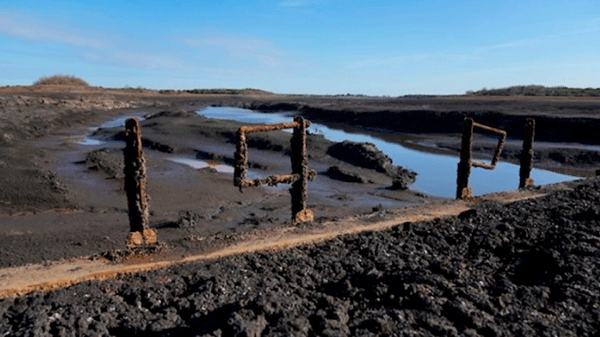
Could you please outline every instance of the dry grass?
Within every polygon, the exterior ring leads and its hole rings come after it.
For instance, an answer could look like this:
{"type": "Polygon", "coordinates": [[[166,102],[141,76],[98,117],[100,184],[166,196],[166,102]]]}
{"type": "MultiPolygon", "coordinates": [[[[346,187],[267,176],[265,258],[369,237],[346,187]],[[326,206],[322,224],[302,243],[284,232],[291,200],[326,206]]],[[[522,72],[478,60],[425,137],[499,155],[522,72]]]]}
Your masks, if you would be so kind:
{"type": "Polygon", "coordinates": [[[52,76],[46,76],[39,79],[32,85],[37,86],[66,86],[85,87],[89,87],[88,83],[82,79],[71,75],[54,75],[52,76]]]}

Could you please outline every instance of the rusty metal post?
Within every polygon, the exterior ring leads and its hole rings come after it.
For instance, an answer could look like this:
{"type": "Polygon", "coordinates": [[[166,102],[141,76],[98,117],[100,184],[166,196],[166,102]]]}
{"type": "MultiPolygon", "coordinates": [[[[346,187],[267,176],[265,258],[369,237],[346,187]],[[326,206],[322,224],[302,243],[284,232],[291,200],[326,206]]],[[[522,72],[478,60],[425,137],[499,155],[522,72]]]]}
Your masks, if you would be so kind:
{"type": "Polygon", "coordinates": [[[532,167],[533,158],[534,154],[533,147],[535,128],[535,119],[527,119],[525,126],[525,134],[523,142],[523,146],[521,154],[520,171],[520,175],[519,188],[525,188],[534,184],[534,180],[530,178],[530,174],[532,167]]]}
{"type": "Polygon", "coordinates": [[[307,209],[307,187],[309,176],[308,161],[308,157],[306,145],[306,130],[307,124],[301,116],[296,116],[294,120],[298,125],[293,130],[293,135],[291,139],[291,157],[292,175],[299,175],[299,179],[293,182],[290,190],[292,205],[292,221],[295,223],[310,221],[314,219],[313,212],[307,209]]]}
{"type": "Polygon", "coordinates": [[[506,139],[506,132],[502,132],[500,138],[492,160],[490,166],[494,168],[495,168],[497,164],[500,159],[500,156],[504,147],[506,139]]]}
{"type": "Polygon", "coordinates": [[[127,195],[130,226],[130,234],[128,240],[128,246],[136,246],[146,244],[153,244],[157,242],[156,233],[153,229],[148,228],[149,219],[148,202],[149,198],[146,194],[146,185],[147,179],[145,163],[142,148],[142,141],[140,124],[138,118],[131,118],[126,121],[126,146],[124,150],[125,168],[124,166],[125,180],[125,190],[127,195]]]}
{"type": "Polygon", "coordinates": [[[473,132],[474,124],[473,119],[466,117],[463,122],[463,130],[461,150],[460,161],[458,165],[457,180],[457,188],[456,199],[464,199],[472,196],[472,191],[468,184],[471,168],[472,147],[473,137],[473,132]]]}
{"type": "Polygon", "coordinates": [[[241,193],[244,186],[243,183],[246,179],[246,174],[248,167],[246,136],[244,131],[241,127],[236,134],[236,151],[234,157],[235,157],[234,176],[234,186],[239,187],[241,193]]]}

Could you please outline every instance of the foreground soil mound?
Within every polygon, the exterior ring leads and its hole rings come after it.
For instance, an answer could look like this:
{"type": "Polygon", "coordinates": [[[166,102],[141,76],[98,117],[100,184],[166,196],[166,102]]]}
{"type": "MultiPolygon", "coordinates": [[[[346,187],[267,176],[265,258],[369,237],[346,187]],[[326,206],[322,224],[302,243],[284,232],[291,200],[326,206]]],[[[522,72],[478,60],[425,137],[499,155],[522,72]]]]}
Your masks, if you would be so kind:
{"type": "Polygon", "coordinates": [[[526,200],[503,206],[492,202],[482,203],[454,218],[418,223],[404,223],[386,231],[341,237],[330,241],[279,252],[250,254],[201,263],[182,265],[162,270],[126,276],[103,282],[89,282],[47,293],[36,293],[0,302],[0,334],[17,336],[31,335],[202,336],[485,336],[596,336],[600,331],[600,222],[600,180],[590,180],[572,189],[556,191],[543,198],[526,200]]]}

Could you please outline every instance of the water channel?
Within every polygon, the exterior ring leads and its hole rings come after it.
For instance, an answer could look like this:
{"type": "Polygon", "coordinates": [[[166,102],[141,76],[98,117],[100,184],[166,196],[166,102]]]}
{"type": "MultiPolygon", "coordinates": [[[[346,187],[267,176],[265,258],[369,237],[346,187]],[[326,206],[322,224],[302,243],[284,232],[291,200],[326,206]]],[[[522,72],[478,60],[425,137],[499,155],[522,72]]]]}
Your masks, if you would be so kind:
{"type": "MultiPolygon", "coordinates": [[[[399,165],[412,170],[418,172],[417,181],[410,188],[431,195],[453,198],[456,192],[456,175],[458,160],[458,156],[445,155],[422,152],[405,147],[400,144],[390,142],[368,135],[356,133],[352,133],[330,128],[324,125],[313,123],[309,129],[311,133],[323,135],[326,139],[336,142],[347,140],[358,142],[369,142],[374,144],[392,159],[395,165],[399,165]]],[[[517,189],[519,179],[519,166],[501,161],[493,171],[473,168],[470,179],[470,184],[475,195],[517,189]]],[[[291,113],[262,113],[245,109],[226,107],[210,107],[197,112],[198,114],[209,118],[233,120],[249,124],[266,124],[288,122],[292,121],[291,113]]],[[[531,175],[537,185],[554,183],[578,179],[579,178],[539,169],[533,169],[531,175]]]]}

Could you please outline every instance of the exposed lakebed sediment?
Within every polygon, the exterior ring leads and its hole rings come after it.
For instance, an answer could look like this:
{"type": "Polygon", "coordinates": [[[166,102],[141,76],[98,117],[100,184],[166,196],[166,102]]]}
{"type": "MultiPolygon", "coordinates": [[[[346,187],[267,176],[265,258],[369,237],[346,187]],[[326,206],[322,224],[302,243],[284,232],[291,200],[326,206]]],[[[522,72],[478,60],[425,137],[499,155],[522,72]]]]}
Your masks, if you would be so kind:
{"type": "MultiPolygon", "coordinates": [[[[232,175],[215,172],[214,166],[232,162],[235,146],[232,140],[240,123],[205,118],[175,104],[172,109],[151,108],[112,112],[103,118],[100,112],[87,111],[89,123],[70,128],[57,126],[54,134],[9,145],[2,155],[5,161],[11,161],[13,166],[0,168],[11,172],[0,196],[4,212],[0,215],[3,225],[0,266],[8,266],[95,254],[116,249],[124,249],[128,226],[125,194],[123,190],[121,130],[109,126],[97,131],[95,136],[102,141],[93,145],[79,144],[91,127],[126,116],[149,116],[142,123],[148,175],[148,192],[150,196],[150,225],[158,231],[161,241],[175,244],[189,237],[208,237],[275,227],[289,223],[291,217],[289,193],[285,185],[280,188],[248,188],[242,193],[233,186],[232,175]],[[210,163],[212,167],[196,169],[173,160],[201,160],[210,163]],[[194,226],[179,226],[191,218],[194,226]],[[28,152],[33,156],[21,156],[28,152]]],[[[315,135],[309,137],[310,167],[321,173],[309,187],[309,206],[315,213],[318,221],[371,212],[375,209],[395,208],[431,202],[437,200],[409,190],[402,190],[406,184],[394,184],[395,178],[388,173],[356,166],[328,155],[327,150],[333,143],[315,135]],[[351,183],[326,173],[334,165],[347,175],[360,176],[364,183],[351,183]]],[[[265,176],[290,172],[289,134],[282,132],[256,134],[250,138],[250,168],[253,174],[265,176]]],[[[393,167],[383,154],[374,152],[386,166],[393,167]]],[[[57,123],[53,117],[44,123],[57,123]]]]}
{"type": "MultiPolygon", "coordinates": [[[[322,124],[314,123],[309,129],[310,133],[318,134],[331,141],[341,143],[352,141],[369,144],[384,152],[394,163],[418,174],[418,179],[411,185],[411,189],[431,195],[453,198],[456,192],[456,171],[460,149],[460,135],[426,138],[429,143],[425,142],[422,135],[399,133],[384,133],[370,132],[366,129],[361,127],[350,128],[343,124],[335,124],[336,128],[332,128],[322,124]],[[424,146],[414,146],[417,144],[429,144],[424,146]],[[440,151],[441,147],[450,150],[440,151]]],[[[492,171],[477,169],[471,171],[470,185],[476,195],[509,190],[518,187],[519,167],[513,163],[503,161],[492,171]]],[[[204,116],[220,119],[234,120],[249,123],[277,123],[291,120],[291,116],[300,112],[260,113],[253,110],[219,107],[217,108],[207,108],[198,112],[204,116]]],[[[571,180],[570,176],[539,169],[533,169],[531,175],[538,184],[545,184],[571,180]]],[[[473,150],[477,158],[489,159],[494,150],[486,148],[496,146],[486,139],[480,140],[478,135],[474,142],[473,150]]],[[[539,153],[537,149],[535,166],[547,168],[548,161],[539,162],[539,153]]],[[[506,152],[514,154],[517,145],[511,142],[504,147],[511,148],[506,152]]],[[[287,105],[274,105],[280,108],[291,108],[287,105]]],[[[504,154],[503,158],[515,159],[504,154]]],[[[372,118],[378,118],[377,114],[372,114],[372,118]]],[[[335,153],[335,145],[331,148],[335,153]]],[[[362,151],[346,151],[349,153],[362,151]]]]}
{"type": "MultiPolygon", "coordinates": [[[[504,205],[486,201],[457,217],[418,223],[401,223],[387,231],[343,236],[332,240],[277,252],[254,253],[119,277],[106,282],[86,282],[56,291],[36,293],[0,301],[0,332],[7,335],[167,335],[178,336],[259,335],[464,335],[477,336],[540,335],[598,335],[599,293],[598,242],[598,180],[557,185],[548,196],[504,205]]],[[[49,135],[38,129],[39,136],[3,144],[0,160],[11,165],[0,166],[3,173],[11,173],[1,198],[3,232],[0,246],[3,267],[13,265],[108,252],[94,258],[109,258],[118,263],[127,232],[127,217],[120,176],[112,176],[86,154],[101,151],[98,160],[121,157],[119,146],[90,149],[71,140],[82,130],[131,111],[102,116],[106,112],[90,111],[78,114],[64,110],[60,121],[49,119],[47,125],[58,134],[49,135]]],[[[148,125],[145,134],[154,143],[172,147],[171,154],[147,147],[150,182],[152,222],[169,249],[178,248],[181,254],[190,253],[189,242],[226,244],[234,237],[228,233],[257,231],[289,222],[289,196],[287,192],[255,188],[239,193],[229,178],[209,170],[197,170],[169,161],[164,155],[196,156],[196,149],[215,160],[226,159],[233,151],[218,149],[229,142],[210,143],[211,136],[202,136],[222,123],[205,119],[202,123],[174,122],[187,119],[162,116],[164,124],[148,125]],[[171,141],[183,129],[183,141],[171,141]],[[206,148],[198,148],[198,139],[206,139],[206,148]]],[[[355,192],[370,193],[377,184],[338,183],[344,187],[325,199],[313,194],[313,205],[322,218],[310,226],[355,212],[385,213],[385,207],[352,208],[362,202],[355,192]]],[[[258,171],[288,172],[289,164],[285,151],[251,149],[251,160],[282,163],[282,167],[254,168],[258,171]]],[[[412,204],[426,202],[427,198],[405,190],[396,202],[412,204]]],[[[210,98],[202,100],[235,105],[237,101],[250,102],[256,98],[210,98]]],[[[20,138],[14,124],[6,123],[2,131],[20,138]]],[[[390,186],[392,178],[377,172],[382,187],[390,186]]],[[[323,171],[334,165],[311,158],[323,171]]],[[[357,100],[330,100],[334,105],[357,100]]],[[[385,188],[375,193],[400,193],[385,188]]],[[[339,161],[349,169],[358,170],[355,166],[339,161]]],[[[3,117],[19,116],[11,110],[3,117]]],[[[520,108],[538,107],[525,102],[520,108]]],[[[418,104],[432,104],[426,97],[418,104]]],[[[374,100],[365,99],[359,103],[371,104],[374,100]]],[[[284,146],[290,135],[282,135],[284,146]]]]}
{"type": "MultiPolygon", "coordinates": [[[[310,185],[317,187],[317,195],[345,188],[356,188],[357,185],[339,184],[351,182],[346,177],[357,177],[353,182],[368,185],[373,190],[368,194],[375,199],[371,202],[368,195],[361,197],[367,205],[375,206],[378,198],[399,199],[402,195],[393,195],[392,190],[406,190],[415,181],[417,174],[394,164],[391,158],[381,151],[374,144],[347,141],[335,143],[319,135],[308,133],[307,144],[311,168],[315,168],[322,176],[319,181],[310,185]]],[[[193,112],[175,112],[164,111],[146,115],[142,121],[143,145],[149,152],[164,153],[167,160],[210,169],[222,167],[221,171],[226,171],[231,179],[231,170],[226,170],[227,165],[233,165],[235,146],[235,131],[243,124],[233,121],[208,119],[193,112]]],[[[278,132],[248,134],[247,145],[252,150],[249,163],[251,176],[262,176],[285,173],[289,169],[290,143],[290,133],[278,132]]],[[[89,152],[86,161],[95,169],[101,168],[110,175],[118,171],[120,167],[112,168],[105,149],[100,149],[89,152]],[[97,159],[102,155],[106,160],[97,159]]],[[[91,137],[109,142],[121,142],[124,138],[124,132],[118,128],[99,128],[91,137]]],[[[114,158],[112,166],[119,165],[119,158],[114,158]]]]}

